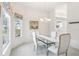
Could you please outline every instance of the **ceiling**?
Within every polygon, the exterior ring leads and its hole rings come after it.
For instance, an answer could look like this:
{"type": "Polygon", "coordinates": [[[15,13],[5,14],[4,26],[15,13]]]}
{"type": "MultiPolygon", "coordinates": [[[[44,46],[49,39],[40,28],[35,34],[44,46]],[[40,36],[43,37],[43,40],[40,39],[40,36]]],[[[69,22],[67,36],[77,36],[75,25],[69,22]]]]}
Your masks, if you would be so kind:
{"type": "Polygon", "coordinates": [[[13,2],[12,5],[16,7],[17,7],[28,10],[30,9],[31,10],[37,10],[44,11],[48,12],[51,11],[56,7],[62,4],[64,4],[64,2],[13,2]]]}

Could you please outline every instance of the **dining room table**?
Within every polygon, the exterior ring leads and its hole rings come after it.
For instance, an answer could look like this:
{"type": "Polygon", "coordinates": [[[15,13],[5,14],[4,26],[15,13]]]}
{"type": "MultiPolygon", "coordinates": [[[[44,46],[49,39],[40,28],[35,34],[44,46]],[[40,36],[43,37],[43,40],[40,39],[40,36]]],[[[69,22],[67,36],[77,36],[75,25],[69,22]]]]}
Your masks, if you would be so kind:
{"type": "Polygon", "coordinates": [[[57,42],[50,37],[45,35],[39,34],[35,35],[38,37],[36,37],[37,41],[39,41],[45,44],[47,48],[47,53],[46,53],[48,57],[48,53],[49,51],[48,50],[49,46],[57,44],[55,43],[57,42]]]}

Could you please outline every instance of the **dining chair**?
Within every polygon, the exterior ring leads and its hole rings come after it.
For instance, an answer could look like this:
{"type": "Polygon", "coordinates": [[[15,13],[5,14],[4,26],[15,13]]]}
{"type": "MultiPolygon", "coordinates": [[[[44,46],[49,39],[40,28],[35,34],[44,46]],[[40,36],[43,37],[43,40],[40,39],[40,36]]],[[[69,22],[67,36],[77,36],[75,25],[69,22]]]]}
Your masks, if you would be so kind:
{"type": "Polygon", "coordinates": [[[37,50],[37,45],[36,34],[35,32],[32,32],[33,43],[34,45],[34,50],[37,50]]]}
{"type": "Polygon", "coordinates": [[[37,34],[40,34],[37,32],[33,31],[32,33],[34,46],[34,49],[37,55],[38,51],[38,47],[45,45],[41,42],[37,41],[37,34]]]}
{"type": "Polygon", "coordinates": [[[57,34],[57,32],[55,31],[51,31],[51,35],[49,36],[51,36],[51,40],[54,42],[56,42],[57,34]]]}
{"type": "Polygon", "coordinates": [[[67,57],[67,54],[70,42],[71,37],[70,33],[64,33],[66,34],[61,34],[59,37],[59,45],[57,46],[54,45],[49,47],[48,50],[49,51],[55,54],[55,55],[59,55],[58,56],[62,54],[66,54],[67,57]]]}

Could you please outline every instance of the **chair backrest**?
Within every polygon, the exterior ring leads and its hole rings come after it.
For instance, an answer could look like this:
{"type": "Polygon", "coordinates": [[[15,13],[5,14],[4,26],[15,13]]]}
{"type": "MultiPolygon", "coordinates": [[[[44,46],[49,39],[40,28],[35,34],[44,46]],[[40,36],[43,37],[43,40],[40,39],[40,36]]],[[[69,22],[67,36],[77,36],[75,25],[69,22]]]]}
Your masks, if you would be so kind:
{"type": "Polygon", "coordinates": [[[59,43],[58,54],[66,53],[68,49],[70,43],[71,35],[68,33],[64,34],[61,34],[59,37],[59,43]]]}
{"type": "Polygon", "coordinates": [[[36,36],[36,32],[32,32],[33,40],[35,48],[36,46],[37,48],[37,43],[36,36]]]}
{"type": "Polygon", "coordinates": [[[52,31],[51,34],[51,39],[54,41],[56,41],[56,37],[57,35],[56,31],[52,31]]]}

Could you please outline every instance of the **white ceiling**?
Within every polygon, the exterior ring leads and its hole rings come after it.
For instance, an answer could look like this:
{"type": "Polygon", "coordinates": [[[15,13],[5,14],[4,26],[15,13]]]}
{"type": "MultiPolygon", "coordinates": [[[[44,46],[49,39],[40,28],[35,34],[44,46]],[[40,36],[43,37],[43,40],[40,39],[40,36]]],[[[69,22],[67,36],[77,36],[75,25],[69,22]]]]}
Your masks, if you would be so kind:
{"type": "Polygon", "coordinates": [[[56,7],[62,4],[64,4],[64,2],[13,2],[12,5],[18,8],[19,7],[23,9],[30,10],[28,9],[34,10],[47,11],[47,12],[51,11],[56,7]]]}

